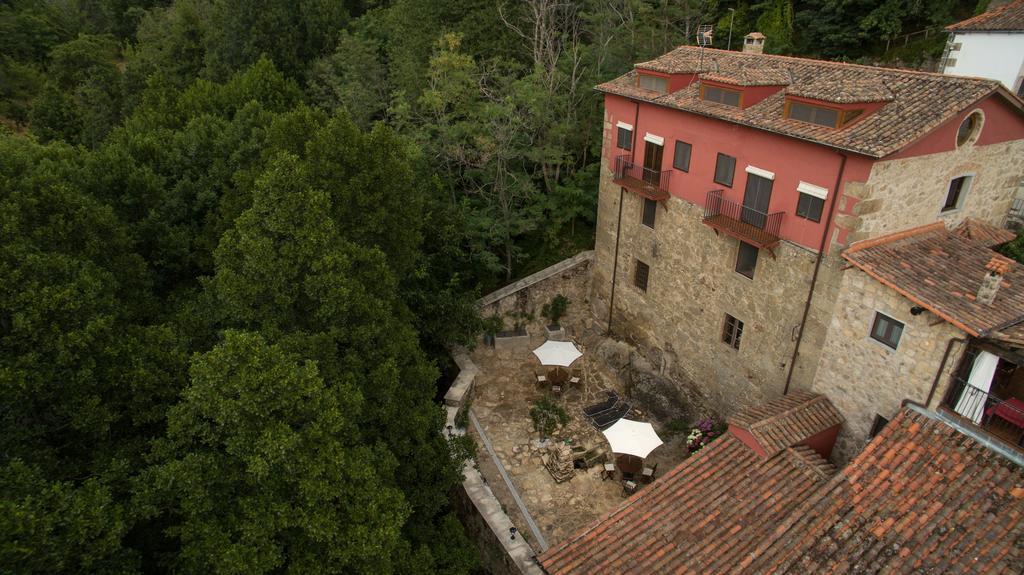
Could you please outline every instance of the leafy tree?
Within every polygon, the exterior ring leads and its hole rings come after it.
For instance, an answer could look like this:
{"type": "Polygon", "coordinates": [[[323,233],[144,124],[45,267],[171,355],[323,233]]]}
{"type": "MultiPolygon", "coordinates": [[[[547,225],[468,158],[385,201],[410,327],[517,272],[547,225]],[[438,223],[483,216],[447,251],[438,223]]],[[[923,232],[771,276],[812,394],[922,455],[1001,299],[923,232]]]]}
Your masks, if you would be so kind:
{"type": "Polygon", "coordinates": [[[168,567],[194,572],[229,573],[305,572],[340,573],[392,573],[393,554],[400,544],[400,528],[409,511],[400,491],[388,483],[398,463],[383,447],[362,443],[357,422],[362,400],[351,384],[327,385],[313,362],[272,345],[256,334],[228,331],[222,344],[193,360],[182,402],[170,411],[167,438],[158,443],[156,453],[161,462],[144,473],[139,482],[140,497],[149,514],[168,513],[171,524],[167,532],[181,543],[181,551],[168,567]]]}
{"type": "Polygon", "coordinates": [[[89,479],[77,487],[68,482],[49,482],[39,472],[17,458],[0,465],[0,546],[0,570],[10,573],[130,573],[138,569],[138,559],[131,551],[122,547],[121,540],[128,529],[123,506],[96,478],[89,479]]]}

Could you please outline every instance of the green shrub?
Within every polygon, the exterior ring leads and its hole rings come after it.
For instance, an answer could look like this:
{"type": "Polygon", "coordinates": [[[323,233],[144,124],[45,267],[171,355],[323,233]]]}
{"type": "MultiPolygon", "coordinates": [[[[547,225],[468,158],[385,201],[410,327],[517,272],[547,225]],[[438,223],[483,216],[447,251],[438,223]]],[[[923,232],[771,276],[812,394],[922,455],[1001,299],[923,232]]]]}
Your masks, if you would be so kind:
{"type": "Polygon", "coordinates": [[[534,430],[541,434],[541,438],[548,438],[558,425],[565,425],[569,419],[565,410],[548,396],[544,396],[536,401],[530,411],[530,415],[533,422],[534,430]]]}

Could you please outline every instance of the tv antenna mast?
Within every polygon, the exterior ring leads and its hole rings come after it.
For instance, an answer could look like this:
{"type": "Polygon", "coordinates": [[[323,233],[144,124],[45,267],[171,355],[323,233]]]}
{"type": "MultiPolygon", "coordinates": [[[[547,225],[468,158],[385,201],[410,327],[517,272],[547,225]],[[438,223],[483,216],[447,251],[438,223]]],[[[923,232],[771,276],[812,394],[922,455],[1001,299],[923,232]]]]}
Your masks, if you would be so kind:
{"type": "Polygon", "coordinates": [[[703,55],[704,47],[711,44],[713,40],[713,26],[709,24],[698,25],[696,33],[696,38],[697,44],[700,48],[700,59],[699,70],[703,70],[703,55]]]}

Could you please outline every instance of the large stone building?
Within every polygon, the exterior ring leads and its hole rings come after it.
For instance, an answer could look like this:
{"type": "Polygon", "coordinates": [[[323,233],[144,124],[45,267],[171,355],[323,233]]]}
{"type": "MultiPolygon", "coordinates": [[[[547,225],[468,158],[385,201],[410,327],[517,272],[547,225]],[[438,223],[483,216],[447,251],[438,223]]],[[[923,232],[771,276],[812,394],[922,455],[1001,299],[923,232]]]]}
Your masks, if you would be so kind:
{"type": "MultiPolygon", "coordinates": [[[[597,88],[605,94],[605,131],[591,302],[595,314],[609,323],[609,330],[633,340],[669,378],[694,385],[725,415],[794,390],[828,386],[819,372],[870,374],[879,358],[841,350],[844,341],[862,341],[871,331],[856,322],[873,319],[850,315],[857,270],[839,254],[850,244],[938,222],[950,230],[966,224],[974,230],[1002,227],[1024,169],[1024,112],[1022,102],[995,81],[765,55],[681,47],[597,88]]],[[[866,441],[875,414],[891,417],[900,406],[893,394],[851,393],[841,401],[857,404],[852,417],[841,435],[840,452],[847,456],[866,441]]]]}

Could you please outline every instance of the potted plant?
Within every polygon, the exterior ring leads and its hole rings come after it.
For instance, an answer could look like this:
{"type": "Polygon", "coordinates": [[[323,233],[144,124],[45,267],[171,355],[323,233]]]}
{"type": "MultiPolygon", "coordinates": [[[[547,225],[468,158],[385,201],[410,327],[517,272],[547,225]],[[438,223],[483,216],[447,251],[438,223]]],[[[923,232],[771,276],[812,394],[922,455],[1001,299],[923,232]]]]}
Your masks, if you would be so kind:
{"type": "Polygon", "coordinates": [[[499,315],[492,315],[482,320],[482,327],[484,334],[484,343],[487,345],[494,346],[495,339],[495,335],[501,331],[504,326],[504,321],[499,315]]]}
{"type": "Polygon", "coordinates": [[[558,294],[551,301],[543,306],[541,314],[551,322],[547,326],[548,336],[551,337],[562,334],[562,329],[560,325],[560,320],[566,313],[567,307],[570,302],[564,295],[558,294]]]}

